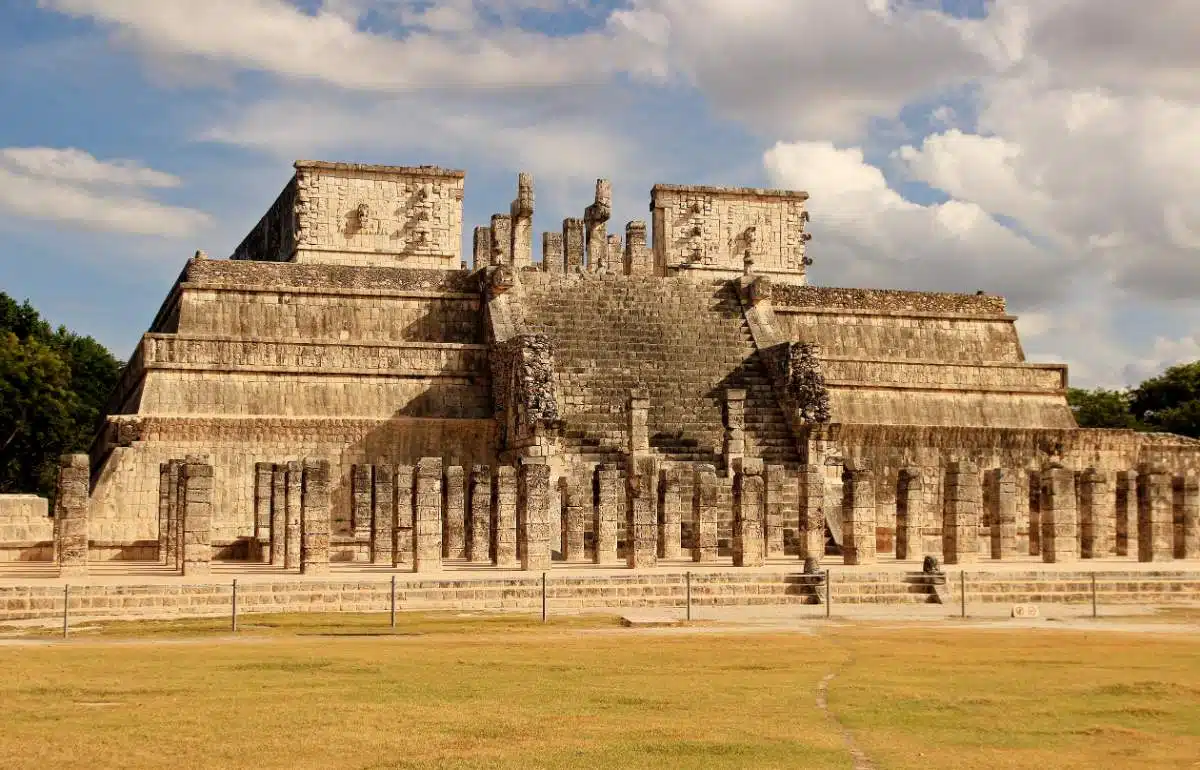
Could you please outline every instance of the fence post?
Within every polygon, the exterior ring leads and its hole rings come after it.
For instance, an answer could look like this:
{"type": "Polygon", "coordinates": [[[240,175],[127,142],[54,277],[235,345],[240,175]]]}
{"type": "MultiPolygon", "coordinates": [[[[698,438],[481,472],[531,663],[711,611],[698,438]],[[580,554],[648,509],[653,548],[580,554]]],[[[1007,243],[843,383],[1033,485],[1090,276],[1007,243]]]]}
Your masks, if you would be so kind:
{"type": "Polygon", "coordinates": [[[231,631],[235,633],[237,632],[237,610],[238,582],[235,577],[232,581],[232,592],[231,615],[231,631]]]}
{"type": "Polygon", "coordinates": [[[966,587],[965,570],[960,570],[960,595],[961,617],[966,618],[966,587]]]}
{"type": "Polygon", "coordinates": [[[1097,583],[1094,571],[1091,575],[1091,588],[1092,610],[1092,617],[1094,618],[1098,617],[1097,600],[1097,583]]]}
{"type": "Polygon", "coordinates": [[[69,593],[70,587],[69,584],[64,585],[63,602],[62,631],[62,635],[64,639],[68,637],[69,621],[68,609],[69,601],[69,593]]]}
{"type": "Polygon", "coordinates": [[[390,628],[394,629],[396,626],[396,576],[392,574],[390,582],[390,628]]]}
{"type": "Polygon", "coordinates": [[[690,622],[692,618],[691,584],[691,575],[690,571],[686,571],[685,576],[686,602],[686,620],[690,622]]]}
{"type": "Polygon", "coordinates": [[[831,615],[831,573],[828,567],[825,571],[825,589],[826,599],[825,603],[826,607],[825,614],[828,619],[831,615]]]}
{"type": "Polygon", "coordinates": [[[542,572],[541,591],[541,618],[543,623],[545,623],[547,619],[547,590],[546,586],[547,580],[547,572],[542,572]]]}

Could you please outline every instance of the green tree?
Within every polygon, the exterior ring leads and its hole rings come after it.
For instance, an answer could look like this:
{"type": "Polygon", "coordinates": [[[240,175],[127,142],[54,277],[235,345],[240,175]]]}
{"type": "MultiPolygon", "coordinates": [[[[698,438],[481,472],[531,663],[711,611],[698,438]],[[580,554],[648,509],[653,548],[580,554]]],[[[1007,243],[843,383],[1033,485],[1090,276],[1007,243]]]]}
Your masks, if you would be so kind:
{"type": "Polygon", "coordinates": [[[1130,408],[1133,415],[1140,421],[1155,430],[1160,430],[1200,439],[1200,361],[1170,367],[1161,375],[1146,380],[1131,392],[1130,408]]]}
{"type": "Polygon", "coordinates": [[[1128,392],[1118,390],[1069,388],[1067,395],[1068,403],[1080,428],[1138,429],[1142,427],[1130,409],[1130,396],[1128,392]]]}

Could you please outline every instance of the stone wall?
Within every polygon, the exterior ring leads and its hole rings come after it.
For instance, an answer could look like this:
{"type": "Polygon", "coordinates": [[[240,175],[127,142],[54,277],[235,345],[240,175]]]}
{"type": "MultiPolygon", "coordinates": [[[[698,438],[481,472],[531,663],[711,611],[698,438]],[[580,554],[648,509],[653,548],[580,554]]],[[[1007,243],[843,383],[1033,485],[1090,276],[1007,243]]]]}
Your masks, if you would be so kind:
{"type": "Polygon", "coordinates": [[[54,521],[49,515],[48,500],[40,496],[20,494],[0,494],[0,562],[27,561],[47,561],[54,559],[54,521]]]}

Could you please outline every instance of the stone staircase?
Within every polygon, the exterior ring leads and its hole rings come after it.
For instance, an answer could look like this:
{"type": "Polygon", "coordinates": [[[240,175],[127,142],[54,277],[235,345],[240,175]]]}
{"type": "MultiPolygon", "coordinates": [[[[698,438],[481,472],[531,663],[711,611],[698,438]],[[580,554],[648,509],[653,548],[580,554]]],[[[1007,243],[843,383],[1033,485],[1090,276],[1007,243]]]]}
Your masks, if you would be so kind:
{"type": "Polygon", "coordinates": [[[649,427],[651,449],[665,461],[722,463],[724,392],[730,388],[746,389],[747,452],[768,462],[796,466],[799,462],[794,441],[767,374],[760,364],[732,282],[615,275],[558,276],[531,272],[521,274],[524,321],[530,332],[548,335],[555,344],[557,384],[564,423],[565,451],[601,462],[617,459],[627,446],[627,402],[631,389],[642,388],[650,394],[649,427]]]}

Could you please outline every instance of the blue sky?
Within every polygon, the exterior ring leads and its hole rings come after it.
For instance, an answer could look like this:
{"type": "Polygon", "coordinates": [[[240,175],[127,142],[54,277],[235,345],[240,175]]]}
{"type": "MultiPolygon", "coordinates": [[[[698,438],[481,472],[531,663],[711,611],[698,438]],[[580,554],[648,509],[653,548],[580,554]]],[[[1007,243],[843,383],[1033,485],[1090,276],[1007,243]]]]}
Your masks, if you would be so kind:
{"type": "Polygon", "coordinates": [[[298,157],[400,164],[434,163],[467,170],[466,230],[508,206],[518,169],[535,173],[538,230],[557,229],[561,217],[580,215],[596,176],[613,179],[617,223],[644,217],[650,184],[659,181],[793,187],[812,193],[814,283],[1004,293],[1017,314],[1029,358],[1068,362],[1075,384],[1128,385],[1176,361],[1200,359],[1195,262],[1200,240],[1200,90],[1191,74],[1200,64],[1186,33],[1200,24],[1197,4],[1167,0],[1150,20],[1134,7],[1074,0],[632,0],[302,0],[43,0],[0,7],[0,98],[9,106],[0,122],[0,290],[32,301],[53,321],[92,334],[123,357],[132,349],[186,258],[198,248],[225,257],[271,203],[298,157]]]}

